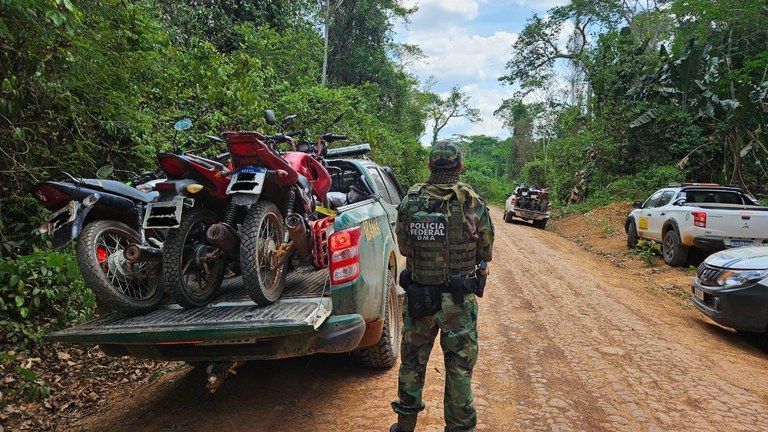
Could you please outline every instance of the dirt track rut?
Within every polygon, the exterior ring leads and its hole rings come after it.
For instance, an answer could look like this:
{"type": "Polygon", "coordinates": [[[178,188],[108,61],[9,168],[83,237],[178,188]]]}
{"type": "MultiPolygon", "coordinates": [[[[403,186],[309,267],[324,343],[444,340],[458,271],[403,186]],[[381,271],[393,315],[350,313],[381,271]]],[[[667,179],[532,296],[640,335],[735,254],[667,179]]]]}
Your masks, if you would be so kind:
{"type": "MultiPolygon", "coordinates": [[[[738,335],[706,321],[694,309],[682,307],[666,294],[652,290],[636,277],[551,232],[537,230],[526,224],[503,224],[498,210],[493,210],[497,233],[492,274],[485,298],[480,301],[480,357],[475,373],[474,387],[479,416],[478,431],[552,431],[667,431],[676,430],[725,431],[733,430],[768,431],[768,357],[738,335]]],[[[106,410],[79,422],[84,430],[147,431],[385,431],[395,418],[388,406],[396,391],[396,371],[370,372],[349,356],[318,356],[279,362],[255,362],[247,364],[214,395],[204,394],[201,375],[185,371],[171,373],[144,388],[118,390],[106,410]]],[[[437,343],[428,371],[426,392],[427,411],[421,416],[418,431],[442,432],[442,357],[437,343]]]]}

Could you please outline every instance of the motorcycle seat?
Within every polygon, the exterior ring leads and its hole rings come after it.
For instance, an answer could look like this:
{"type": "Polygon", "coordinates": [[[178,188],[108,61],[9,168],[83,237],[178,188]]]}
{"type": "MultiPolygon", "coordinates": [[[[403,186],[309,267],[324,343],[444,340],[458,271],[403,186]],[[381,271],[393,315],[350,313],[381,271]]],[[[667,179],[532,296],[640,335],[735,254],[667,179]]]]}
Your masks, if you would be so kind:
{"type": "Polygon", "coordinates": [[[145,203],[149,203],[153,201],[157,198],[158,194],[157,192],[146,193],[119,181],[114,180],[92,179],[82,179],[81,183],[95,190],[99,190],[128,198],[134,201],[145,203]]]}

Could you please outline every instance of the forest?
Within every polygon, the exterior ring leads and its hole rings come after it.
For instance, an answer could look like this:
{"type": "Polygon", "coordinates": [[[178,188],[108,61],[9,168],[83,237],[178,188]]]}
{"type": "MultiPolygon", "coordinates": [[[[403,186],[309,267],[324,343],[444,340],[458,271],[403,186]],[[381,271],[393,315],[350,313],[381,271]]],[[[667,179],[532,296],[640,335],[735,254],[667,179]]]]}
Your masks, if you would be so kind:
{"type": "MultiPolygon", "coordinates": [[[[444,95],[432,93],[406,67],[421,54],[419,47],[396,42],[393,28],[415,11],[397,0],[317,1],[295,0],[220,2],[212,0],[29,0],[0,2],[0,327],[3,343],[35,345],[46,330],[91,316],[95,301],[82,282],[70,250],[53,252],[36,228],[47,216],[28,192],[35,183],[69,173],[91,177],[105,163],[134,172],[154,168],[156,152],[171,148],[176,120],[188,116],[195,123],[183,146],[211,155],[223,150],[210,146],[204,136],[227,130],[264,130],[263,110],[272,109],[280,115],[297,114],[297,125],[313,134],[338,115],[344,114],[338,129],[354,143],[369,142],[378,163],[393,167],[405,187],[426,177],[426,149],[419,141],[426,134],[436,141],[446,123],[460,116],[477,122],[479,113],[459,87],[444,95]]],[[[640,199],[667,182],[684,180],[738,184],[761,199],[767,196],[766,174],[768,102],[768,9],[763,0],[576,0],[529,18],[513,46],[500,46],[497,53],[509,61],[499,84],[516,90],[495,112],[510,137],[454,136],[465,152],[464,179],[490,202],[501,203],[517,181],[549,187],[560,211],[579,211],[618,200],[640,199]]]]}
{"type": "Polygon", "coordinates": [[[504,101],[495,114],[502,120],[512,137],[503,141],[490,137],[458,137],[470,154],[468,177],[498,201],[515,181],[550,187],[562,207],[571,204],[570,211],[581,210],[619,200],[643,199],[652,191],[673,181],[692,181],[739,185],[759,198],[765,198],[768,190],[766,183],[768,99],[768,7],[762,0],[613,0],[600,2],[576,0],[549,10],[547,14],[530,16],[508,56],[507,72],[499,82],[517,89],[514,97],[504,101]]]}

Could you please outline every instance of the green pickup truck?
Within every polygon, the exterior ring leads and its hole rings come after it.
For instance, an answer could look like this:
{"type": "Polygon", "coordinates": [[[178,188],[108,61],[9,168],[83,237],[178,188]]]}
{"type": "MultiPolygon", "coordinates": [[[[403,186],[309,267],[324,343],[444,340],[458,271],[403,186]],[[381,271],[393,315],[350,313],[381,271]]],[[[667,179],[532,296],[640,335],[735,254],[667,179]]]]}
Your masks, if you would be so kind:
{"type": "Polygon", "coordinates": [[[330,254],[345,249],[351,249],[340,267],[332,263],[329,269],[317,270],[312,266],[294,268],[288,274],[284,293],[279,301],[269,306],[261,307],[252,302],[244,290],[239,276],[226,280],[213,303],[207,307],[187,310],[171,303],[145,315],[131,317],[112,312],[84,324],[46,335],[47,340],[78,344],[99,345],[104,352],[113,356],[131,356],[163,360],[178,360],[196,364],[239,362],[261,359],[278,359],[320,353],[343,353],[359,350],[363,362],[373,367],[384,368],[394,366],[399,352],[402,290],[397,285],[398,276],[404,265],[404,258],[399,254],[395,237],[396,208],[404,194],[391,169],[379,166],[367,158],[350,157],[359,153],[352,149],[329,154],[327,161],[333,178],[331,192],[337,213],[329,242],[330,254]]]}

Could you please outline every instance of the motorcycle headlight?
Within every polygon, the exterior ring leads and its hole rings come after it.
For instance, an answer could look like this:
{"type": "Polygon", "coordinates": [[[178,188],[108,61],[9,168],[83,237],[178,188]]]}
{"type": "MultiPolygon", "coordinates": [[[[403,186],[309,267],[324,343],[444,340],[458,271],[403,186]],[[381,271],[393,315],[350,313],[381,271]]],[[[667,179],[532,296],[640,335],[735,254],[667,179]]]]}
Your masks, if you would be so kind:
{"type": "Polygon", "coordinates": [[[767,277],[768,277],[768,270],[727,270],[717,280],[718,285],[727,288],[737,288],[753,284],[767,277]]]}

